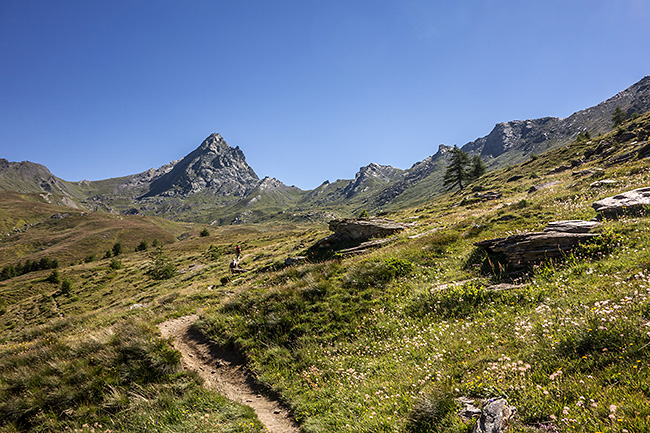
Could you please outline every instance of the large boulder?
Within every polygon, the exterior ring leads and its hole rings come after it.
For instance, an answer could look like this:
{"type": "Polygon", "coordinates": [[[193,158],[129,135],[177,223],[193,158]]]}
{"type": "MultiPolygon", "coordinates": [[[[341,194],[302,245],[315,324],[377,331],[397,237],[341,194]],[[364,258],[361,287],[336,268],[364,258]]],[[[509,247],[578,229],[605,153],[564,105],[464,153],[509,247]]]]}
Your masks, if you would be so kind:
{"type": "Polygon", "coordinates": [[[598,213],[600,217],[611,218],[615,218],[624,214],[635,214],[640,212],[650,205],[650,187],[643,187],[600,200],[593,203],[592,206],[598,213]]]}
{"type": "Polygon", "coordinates": [[[329,229],[335,233],[316,242],[309,250],[313,254],[325,250],[338,250],[347,249],[360,246],[371,239],[384,238],[404,230],[414,224],[409,224],[401,223],[387,219],[375,218],[367,219],[346,219],[329,221],[329,229]]]}
{"type": "Polygon", "coordinates": [[[396,222],[388,219],[382,219],[376,218],[374,219],[347,219],[330,221],[329,228],[339,240],[358,240],[362,241],[380,237],[382,238],[399,232],[409,227],[411,225],[396,222]]]}
{"type": "Polygon", "coordinates": [[[573,221],[561,221],[550,223],[544,232],[537,232],[520,234],[476,242],[474,245],[485,249],[489,255],[503,255],[511,271],[519,271],[533,264],[541,262],[547,259],[562,258],[580,243],[600,234],[588,233],[598,223],[590,221],[573,221]]]}

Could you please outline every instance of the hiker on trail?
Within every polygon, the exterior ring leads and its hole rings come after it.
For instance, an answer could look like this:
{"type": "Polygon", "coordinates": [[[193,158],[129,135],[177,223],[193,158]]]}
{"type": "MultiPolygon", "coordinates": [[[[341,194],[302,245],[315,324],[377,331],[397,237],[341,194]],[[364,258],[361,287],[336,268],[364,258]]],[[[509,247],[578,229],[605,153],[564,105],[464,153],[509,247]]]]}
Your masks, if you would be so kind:
{"type": "Polygon", "coordinates": [[[237,245],[235,249],[236,256],[236,260],[239,260],[241,256],[241,249],[240,245],[237,245]]]}
{"type": "Polygon", "coordinates": [[[236,258],[231,261],[229,266],[232,274],[244,273],[248,271],[239,267],[239,260],[236,258]]]}

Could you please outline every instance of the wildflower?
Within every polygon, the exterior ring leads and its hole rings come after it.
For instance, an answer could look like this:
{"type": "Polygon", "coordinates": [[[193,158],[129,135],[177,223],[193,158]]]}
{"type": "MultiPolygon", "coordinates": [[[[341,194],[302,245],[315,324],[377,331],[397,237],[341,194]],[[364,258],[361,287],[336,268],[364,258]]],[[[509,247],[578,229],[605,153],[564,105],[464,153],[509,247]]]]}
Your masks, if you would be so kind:
{"type": "Polygon", "coordinates": [[[613,413],[616,411],[617,407],[617,406],[613,404],[609,406],[609,410],[612,414],[613,413]]]}

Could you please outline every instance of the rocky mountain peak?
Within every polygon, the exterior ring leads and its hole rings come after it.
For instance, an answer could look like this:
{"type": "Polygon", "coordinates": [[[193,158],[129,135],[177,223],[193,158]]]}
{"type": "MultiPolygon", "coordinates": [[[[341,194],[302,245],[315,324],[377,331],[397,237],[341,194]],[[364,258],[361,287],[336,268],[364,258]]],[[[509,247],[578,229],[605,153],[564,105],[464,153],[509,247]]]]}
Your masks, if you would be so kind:
{"type": "Polygon", "coordinates": [[[219,133],[213,133],[207,137],[201,144],[199,148],[205,151],[219,153],[222,149],[225,150],[231,147],[227,143],[219,133]]]}
{"type": "Polygon", "coordinates": [[[175,164],[171,170],[153,181],[149,191],[142,198],[155,196],[178,197],[187,197],[199,193],[204,192],[220,196],[243,196],[258,184],[259,178],[248,164],[243,153],[238,147],[234,148],[230,147],[220,134],[212,134],[203,141],[199,147],[175,164]]]}
{"type": "Polygon", "coordinates": [[[351,197],[359,193],[370,190],[374,186],[378,184],[386,184],[398,177],[403,171],[394,167],[372,163],[359,169],[354,180],[348,185],[346,187],[343,192],[347,197],[351,197]]]}
{"type": "Polygon", "coordinates": [[[275,189],[275,188],[286,187],[282,182],[275,178],[274,178],[267,176],[265,178],[261,180],[258,186],[259,189],[263,191],[275,189]]]}

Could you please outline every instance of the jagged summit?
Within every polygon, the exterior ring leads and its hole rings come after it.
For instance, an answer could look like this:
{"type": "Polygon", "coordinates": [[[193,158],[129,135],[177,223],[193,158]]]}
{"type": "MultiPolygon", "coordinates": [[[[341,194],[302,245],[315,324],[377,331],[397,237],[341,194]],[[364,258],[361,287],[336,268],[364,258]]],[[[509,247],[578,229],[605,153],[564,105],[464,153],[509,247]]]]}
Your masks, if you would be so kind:
{"type": "Polygon", "coordinates": [[[209,151],[218,153],[222,148],[231,148],[228,144],[223,138],[220,133],[212,133],[203,141],[199,147],[199,149],[203,149],[205,151],[209,151]]]}
{"type": "Polygon", "coordinates": [[[387,184],[398,177],[403,171],[391,166],[372,163],[366,166],[361,167],[355,178],[343,191],[344,195],[349,198],[361,193],[369,190],[375,186],[383,184],[387,184]]]}
{"type": "Polygon", "coordinates": [[[186,197],[202,192],[207,192],[219,196],[243,196],[258,184],[259,178],[253,170],[247,163],[243,153],[238,147],[234,148],[228,145],[220,134],[212,134],[203,141],[199,147],[175,164],[172,170],[152,182],[149,190],[142,198],[157,196],[176,197],[186,197]]]}

